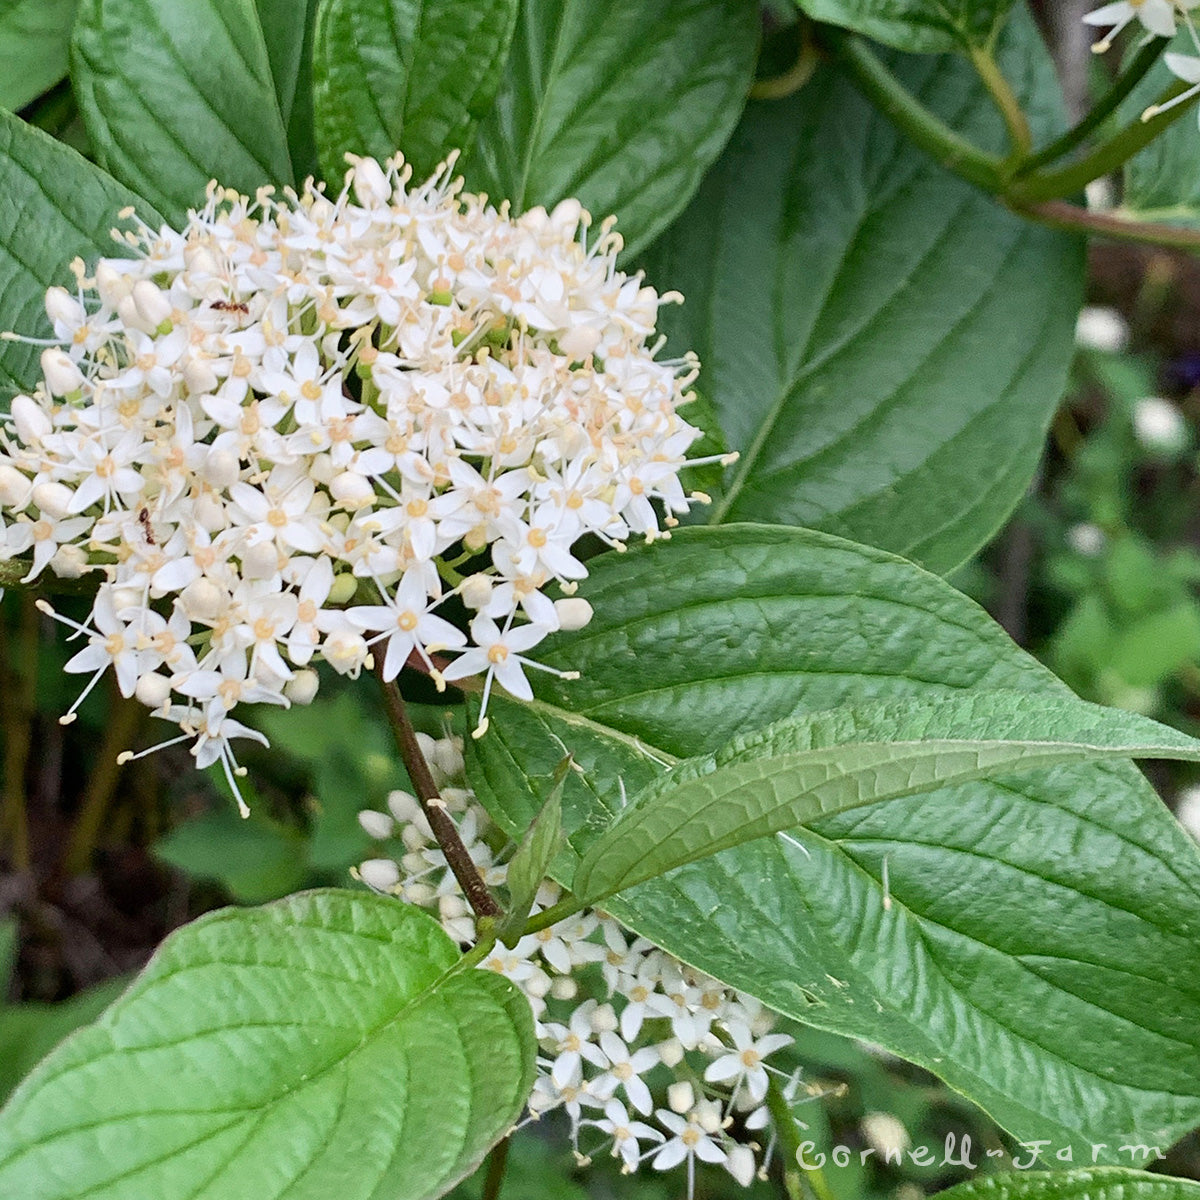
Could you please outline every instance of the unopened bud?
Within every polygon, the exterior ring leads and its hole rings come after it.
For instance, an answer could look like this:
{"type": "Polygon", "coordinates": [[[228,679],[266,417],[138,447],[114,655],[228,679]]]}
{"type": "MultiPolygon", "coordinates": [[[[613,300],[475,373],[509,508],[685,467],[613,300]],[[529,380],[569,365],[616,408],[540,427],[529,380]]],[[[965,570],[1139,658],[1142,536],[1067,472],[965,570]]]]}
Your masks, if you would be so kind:
{"type": "Polygon", "coordinates": [[[33,490],[32,497],[33,501],[42,513],[60,519],[68,515],[74,494],[70,488],[60,482],[46,482],[37,485],[33,490]]]}
{"type": "Polygon", "coordinates": [[[338,502],[351,509],[356,509],[375,503],[376,495],[370,481],[364,476],[354,471],[345,471],[333,477],[329,485],[330,495],[338,502]]]}
{"type": "Polygon", "coordinates": [[[154,709],[161,708],[168,700],[172,691],[168,677],[158,673],[152,673],[141,676],[138,680],[135,687],[135,695],[139,702],[149,708],[154,709]]]}
{"type": "Polygon", "coordinates": [[[207,621],[216,619],[226,601],[225,593],[212,580],[202,577],[187,585],[180,594],[179,602],[187,616],[193,620],[207,621]]]}
{"type": "Polygon", "coordinates": [[[210,362],[205,358],[197,355],[188,359],[183,368],[183,376],[189,391],[193,394],[204,394],[213,392],[219,384],[219,379],[210,362]]]}
{"type": "Polygon", "coordinates": [[[150,279],[142,279],[134,284],[131,295],[139,314],[152,329],[158,330],[165,324],[171,324],[172,306],[166,295],[150,279]]]}
{"type": "Polygon", "coordinates": [[[47,314],[52,323],[74,329],[86,323],[86,313],[78,301],[67,292],[65,288],[56,286],[48,289],[45,298],[45,306],[47,314]]]}
{"type": "Polygon", "coordinates": [[[295,672],[290,680],[286,682],[283,688],[283,695],[293,704],[303,706],[311,704],[315,698],[319,688],[319,676],[315,670],[307,668],[295,672]]]}
{"type": "Polygon", "coordinates": [[[372,810],[363,810],[358,813],[359,824],[369,837],[378,840],[384,840],[392,836],[395,824],[392,818],[387,814],[372,810]]]}
{"type": "Polygon", "coordinates": [[[375,207],[388,204],[391,199],[392,189],[384,172],[379,163],[374,158],[360,158],[354,164],[352,173],[353,179],[353,189],[358,200],[364,207],[375,207]]]}
{"type": "Polygon", "coordinates": [[[242,576],[247,579],[265,579],[273,577],[279,569],[279,555],[273,541],[263,541],[246,549],[242,555],[242,576]]]}
{"type": "Polygon", "coordinates": [[[669,1106],[672,1111],[681,1114],[689,1112],[693,1107],[695,1100],[694,1093],[691,1083],[687,1081],[678,1081],[668,1087],[667,1093],[669,1106]]]}
{"type": "Polygon", "coordinates": [[[749,1146],[741,1144],[735,1144],[726,1151],[725,1167],[738,1184],[744,1187],[749,1187],[755,1178],[756,1166],[754,1154],[749,1146]]]}
{"type": "Polygon", "coordinates": [[[364,861],[359,868],[359,876],[368,887],[381,892],[388,892],[400,882],[400,869],[393,859],[378,858],[364,861]]]}
{"type": "Polygon", "coordinates": [[[24,509],[30,498],[30,479],[16,468],[6,464],[0,464],[0,506],[14,510],[24,509]]]}
{"type": "Polygon", "coordinates": [[[348,573],[336,575],[328,599],[329,605],[336,606],[348,603],[354,596],[358,588],[358,581],[356,577],[348,573]]]}
{"type": "Polygon", "coordinates": [[[460,592],[464,604],[471,609],[481,610],[490,602],[493,591],[493,583],[489,576],[482,574],[475,574],[466,578],[461,585],[460,592]]]}
{"type": "Polygon", "coordinates": [[[130,278],[117,270],[109,262],[102,260],[98,263],[95,273],[96,288],[101,300],[107,307],[115,309],[119,307],[120,302],[128,296],[132,286],[130,278]]]}
{"type": "Polygon", "coordinates": [[[88,569],[88,560],[85,551],[79,546],[70,544],[60,546],[51,559],[49,565],[52,572],[60,578],[67,579],[76,579],[82,577],[88,569]]]}
{"type": "Polygon", "coordinates": [[[569,976],[559,976],[554,979],[549,993],[557,1000],[573,1000],[578,993],[578,986],[575,980],[569,976]]]}
{"type": "Polygon", "coordinates": [[[575,631],[583,628],[590,622],[594,614],[593,606],[585,599],[577,596],[560,599],[554,602],[554,607],[559,623],[560,628],[565,631],[575,631]]]}
{"type": "Polygon", "coordinates": [[[673,1068],[683,1061],[685,1052],[681,1042],[676,1038],[672,1037],[661,1043],[657,1047],[661,1061],[669,1068],[673,1068]]]}
{"type": "Polygon", "coordinates": [[[86,382],[78,367],[63,350],[55,348],[48,348],[41,354],[41,367],[47,390],[53,396],[66,396],[81,390],[86,382]]]}

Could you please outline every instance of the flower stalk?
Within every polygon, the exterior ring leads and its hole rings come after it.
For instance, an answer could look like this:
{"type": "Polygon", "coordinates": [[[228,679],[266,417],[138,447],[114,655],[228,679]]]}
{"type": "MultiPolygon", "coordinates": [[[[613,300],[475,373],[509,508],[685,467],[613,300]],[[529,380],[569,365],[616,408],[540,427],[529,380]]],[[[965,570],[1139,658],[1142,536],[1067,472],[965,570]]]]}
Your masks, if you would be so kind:
{"type": "Polygon", "coordinates": [[[499,917],[504,912],[481,877],[445,807],[429,766],[421,749],[397,681],[385,679],[382,657],[376,656],[375,670],[383,696],[385,709],[398,749],[425,815],[449,866],[475,914],[480,917],[499,917]]]}

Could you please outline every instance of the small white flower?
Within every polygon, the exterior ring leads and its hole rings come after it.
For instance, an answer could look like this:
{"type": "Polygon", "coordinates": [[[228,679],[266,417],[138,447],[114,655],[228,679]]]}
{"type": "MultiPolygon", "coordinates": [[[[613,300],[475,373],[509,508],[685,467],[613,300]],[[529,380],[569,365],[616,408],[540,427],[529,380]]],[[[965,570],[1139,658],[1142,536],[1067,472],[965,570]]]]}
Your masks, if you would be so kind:
{"type": "Polygon", "coordinates": [[[612,1156],[621,1158],[624,1172],[632,1172],[636,1169],[642,1157],[641,1142],[664,1142],[664,1134],[646,1123],[630,1119],[624,1105],[618,1100],[612,1099],[605,1105],[603,1118],[590,1123],[611,1136],[613,1140],[612,1156]]]}
{"type": "Polygon", "coordinates": [[[734,1050],[715,1059],[705,1070],[704,1077],[707,1082],[732,1083],[735,1096],[742,1086],[756,1103],[761,1103],[767,1094],[768,1080],[763,1060],[772,1053],[792,1043],[791,1036],[780,1034],[768,1034],[755,1040],[748,1026],[740,1022],[731,1021],[727,1023],[727,1030],[734,1045],[734,1050]]]}

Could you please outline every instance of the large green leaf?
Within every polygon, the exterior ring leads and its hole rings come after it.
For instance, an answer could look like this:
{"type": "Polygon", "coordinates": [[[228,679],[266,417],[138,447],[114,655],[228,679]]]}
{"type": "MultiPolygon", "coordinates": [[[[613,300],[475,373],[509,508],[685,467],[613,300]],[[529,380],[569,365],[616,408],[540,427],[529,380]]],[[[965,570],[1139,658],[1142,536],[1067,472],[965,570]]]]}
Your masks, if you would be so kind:
{"type": "Polygon", "coordinates": [[[23,107],[62,79],[67,73],[69,36],[78,0],[0,0],[0,60],[6,65],[0,76],[0,106],[14,111],[23,107]]]}
{"type": "Polygon", "coordinates": [[[993,40],[1013,6],[1014,0],[798,0],[799,6],[812,18],[850,28],[899,49],[916,52],[937,52],[962,47],[985,46],[993,40]]]}
{"type": "Polygon", "coordinates": [[[171,937],[123,997],[94,1024],[69,1039],[24,1082],[0,1115],[0,1195],[32,1200],[184,1200],[326,1200],[330,1194],[356,1199],[414,1200],[440,1195],[477,1165],[490,1145],[509,1129],[531,1086],[535,1047],[529,1002],[506,981],[481,970],[447,973],[460,960],[457,949],[433,919],[390,898],[327,890],[303,894],[257,910],[225,910],[202,918],[171,937]]]}
{"type": "Polygon", "coordinates": [[[1077,700],[1011,691],[972,691],[965,695],[923,703],[885,701],[789,719],[738,738],[716,753],[683,763],[642,793],[588,850],[573,878],[572,891],[589,905],[708,855],[836,813],[1003,774],[1030,771],[1072,762],[1139,757],[1200,759],[1200,742],[1143,717],[1077,700]]]}
{"type": "Polygon", "coordinates": [[[524,0],[504,82],[488,119],[481,124],[474,154],[466,165],[467,183],[499,200],[507,197],[518,211],[575,196],[598,218],[615,212],[628,249],[642,247],[679,213],[728,139],[752,80],[759,27],[758,6],[745,0],[661,0],[650,11],[641,0],[524,0]]]}
{"type": "Polygon", "coordinates": [[[315,141],[312,84],[312,56],[317,0],[255,0],[267,51],[281,116],[286,127],[290,154],[297,181],[317,173],[318,165],[315,141]]]}
{"type": "Polygon", "coordinates": [[[72,81],[99,165],[152,201],[172,222],[181,223],[188,208],[203,204],[207,182],[213,178],[251,195],[262,184],[284,184],[293,182],[287,136],[258,13],[252,0],[81,0],[72,42],[72,81]]]}
{"type": "MultiPolygon", "coordinates": [[[[1064,767],[966,784],[820,819],[809,826],[724,851],[604,904],[621,920],[682,958],[811,1025],[873,1041],[939,1074],[1023,1139],[1051,1138],[1090,1158],[1093,1141],[1103,1162],[1121,1162],[1120,1143],[1153,1141],[1164,1146],[1200,1121],[1200,862],[1195,847],[1129,763],[1064,767]]],[[[494,697],[489,733],[469,746],[471,780],[495,817],[513,834],[528,824],[566,747],[585,772],[564,784],[563,819],[573,850],[583,855],[623,805],[679,758],[702,755],[767,722],[874,699],[916,703],[942,700],[978,689],[1015,689],[1036,697],[1070,697],[1063,685],[1011,642],[979,608],[937,578],[884,552],[809,531],[741,526],[680,531],[670,542],[593,560],[581,589],[596,609],[588,628],[545,643],[544,662],[582,672],[574,683],[536,673],[537,700],[530,706],[494,697]]]]}
{"type": "MultiPolygon", "coordinates": [[[[1113,1167],[1049,1172],[1016,1172],[983,1177],[951,1188],[938,1194],[946,1200],[1200,1200],[1200,1183],[1127,1169],[1113,1167]]],[[[1127,1147],[1132,1152],[1140,1147],[1127,1147]]]]}
{"type": "Polygon", "coordinates": [[[382,160],[401,149],[420,179],[430,174],[452,149],[466,149],[479,119],[488,111],[498,88],[517,16],[517,0],[320,0],[316,37],[315,90],[317,137],[323,171],[328,179],[340,179],[346,169],[345,153],[368,154],[382,160]]]}
{"type": "MultiPolygon", "coordinates": [[[[47,286],[72,282],[67,266],[76,255],[89,260],[118,251],[110,233],[122,208],[135,204],[141,218],[152,225],[161,220],[153,208],[68,147],[9,114],[0,111],[0,291],[4,304],[3,327],[33,338],[51,333],[43,306],[47,286]]],[[[39,347],[0,339],[0,404],[5,410],[12,393],[33,388],[39,377],[39,347]]]]}
{"type": "MultiPolygon", "coordinates": [[[[682,290],[687,302],[661,314],[675,350],[695,349],[702,362],[701,388],[719,412],[729,443],[742,453],[709,515],[711,520],[754,520],[814,526],[901,553],[943,573],[962,562],[993,534],[1028,486],[1066,380],[1082,281],[1082,244],[1004,213],[994,201],[943,171],[867,104],[833,68],[824,68],[797,96],[751,105],[722,160],[708,175],[695,201],[648,257],[648,277],[657,287],[682,290]]],[[[898,59],[892,65],[915,94],[968,137],[1003,142],[995,113],[965,60],[942,57],[898,59]]],[[[1006,34],[1003,61],[1024,101],[1033,102],[1040,130],[1051,126],[1053,76],[1027,19],[1006,34]]]]}

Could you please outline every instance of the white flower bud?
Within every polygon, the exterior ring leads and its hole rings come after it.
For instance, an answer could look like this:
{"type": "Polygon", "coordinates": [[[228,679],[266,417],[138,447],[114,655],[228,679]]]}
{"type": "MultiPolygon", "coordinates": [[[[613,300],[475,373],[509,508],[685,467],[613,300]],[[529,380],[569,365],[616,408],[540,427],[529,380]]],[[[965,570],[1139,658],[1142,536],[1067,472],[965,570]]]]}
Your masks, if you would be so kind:
{"type": "Polygon", "coordinates": [[[418,853],[428,845],[432,837],[432,831],[428,830],[427,819],[425,823],[428,833],[422,831],[418,822],[413,822],[404,826],[401,832],[401,839],[405,847],[409,852],[418,853]]]}
{"type": "Polygon", "coordinates": [[[65,579],[76,579],[82,577],[88,569],[88,560],[85,551],[79,546],[71,544],[60,545],[48,564],[52,572],[59,577],[65,579]]]}
{"type": "Polygon", "coordinates": [[[756,1170],[756,1164],[753,1152],[749,1146],[741,1144],[735,1144],[726,1151],[726,1157],[723,1165],[739,1185],[743,1187],[749,1187],[754,1181],[756,1170]]]}
{"type": "Polygon", "coordinates": [[[307,474],[317,483],[328,486],[338,471],[329,454],[318,454],[311,459],[307,474]]]}
{"type": "Polygon", "coordinates": [[[102,260],[98,263],[95,273],[95,280],[98,293],[103,304],[110,309],[117,309],[121,301],[128,296],[132,286],[132,280],[114,267],[110,261],[102,260]]]}
{"type": "Polygon", "coordinates": [[[317,695],[319,687],[319,676],[315,670],[307,668],[296,671],[290,680],[285,683],[283,689],[284,696],[293,704],[303,706],[311,704],[317,695]]]}
{"type": "Polygon", "coordinates": [[[619,1026],[619,1022],[612,1004],[606,1003],[598,1005],[591,1014],[589,1022],[593,1032],[597,1034],[604,1032],[615,1032],[619,1026]]]}
{"type": "Polygon", "coordinates": [[[601,331],[595,327],[579,326],[564,332],[558,339],[559,349],[570,358],[582,361],[595,352],[601,340],[601,331]]]}
{"type": "Polygon", "coordinates": [[[559,623],[560,628],[565,631],[575,631],[583,628],[589,623],[594,614],[593,606],[585,599],[577,596],[560,599],[554,602],[554,607],[559,623]]]}
{"type": "Polygon", "coordinates": [[[354,192],[360,204],[368,208],[387,205],[391,201],[392,189],[385,173],[378,162],[372,158],[360,158],[355,163],[352,171],[354,192]]]}
{"type": "Polygon", "coordinates": [[[268,579],[277,574],[279,567],[279,555],[273,541],[265,541],[246,548],[242,555],[242,574],[245,579],[268,579]]]}
{"type": "Polygon", "coordinates": [[[10,407],[10,411],[18,436],[26,446],[37,447],[43,438],[52,431],[52,423],[46,412],[30,397],[23,395],[13,397],[10,407]]]}
{"type": "Polygon", "coordinates": [[[326,660],[334,670],[342,674],[352,673],[360,670],[370,652],[364,639],[359,633],[346,629],[340,629],[328,635],[323,644],[323,652],[326,660]]]}
{"type": "Polygon", "coordinates": [[[359,824],[369,837],[378,840],[385,840],[392,836],[395,824],[392,818],[387,814],[372,810],[363,810],[358,813],[359,824]]]}
{"type": "Polygon", "coordinates": [[[153,710],[162,707],[168,700],[171,694],[171,686],[167,677],[159,673],[143,674],[137,681],[134,694],[140,703],[153,710]]]}
{"type": "Polygon", "coordinates": [[[240,463],[237,455],[228,450],[221,449],[208,452],[204,458],[200,472],[205,481],[215,488],[227,489],[238,480],[240,473],[240,463]]]}
{"type": "Polygon", "coordinates": [[[351,509],[356,509],[375,503],[376,494],[370,482],[365,476],[353,471],[344,471],[332,478],[329,486],[330,494],[336,501],[351,509]]]}
{"type": "Polygon", "coordinates": [[[408,902],[418,906],[427,907],[432,905],[437,897],[436,889],[429,884],[417,881],[405,885],[403,895],[408,902]]]}
{"type": "Polygon", "coordinates": [[[1167,400],[1157,397],[1147,397],[1138,401],[1134,407],[1133,416],[1134,431],[1138,441],[1146,448],[1166,452],[1177,452],[1187,447],[1188,431],[1185,420],[1177,408],[1167,400]]]}
{"type": "Polygon", "coordinates": [[[686,1081],[677,1081],[668,1087],[668,1104],[671,1110],[679,1114],[687,1113],[693,1108],[695,1101],[694,1091],[690,1082],[686,1081]]]}
{"type": "Polygon", "coordinates": [[[185,587],[180,594],[179,601],[185,613],[191,620],[200,621],[215,620],[228,602],[227,594],[209,578],[201,577],[185,587]]]}
{"type": "Polygon", "coordinates": [[[555,999],[567,1001],[575,998],[578,992],[578,986],[575,980],[569,976],[557,976],[552,982],[550,993],[555,999]]]}
{"type": "Polygon", "coordinates": [[[126,328],[138,330],[147,334],[155,333],[155,328],[142,317],[131,294],[127,294],[119,300],[116,307],[117,315],[121,322],[126,328]]]}
{"type": "Polygon", "coordinates": [[[33,490],[32,499],[41,512],[57,519],[62,519],[68,515],[74,492],[64,484],[56,482],[45,482],[37,485],[33,490]]]}
{"type": "Polygon", "coordinates": [[[460,895],[448,894],[440,897],[439,902],[439,914],[442,920],[453,920],[466,914],[469,910],[464,900],[460,895]]]}
{"type": "Polygon", "coordinates": [[[553,980],[548,974],[538,969],[530,978],[522,983],[521,988],[527,994],[539,1000],[549,994],[553,986],[553,980]]]}
{"type": "Polygon", "coordinates": [[[48,289],[45,298],[46,313],[53,324],[76,328],[86,323],[86,312],[77,300],[68,293],[65,288],[56,286],[48,289]]]}
{"type": "MultiPolygon", "coordinates": [[[[453,738],[444,738],[437,741],[434,749],[433,758],[434,762],[448,779],[460,777],[466,766],[459,739],[453,738]]],[[[473,799],[473,793],[463,790],[464,798],[469,797],[473,799]]],[[[446,789],[446,795],[458,789],[446,789]]]]}
{"type": "Polygon", "coordinates": [[[863,1116],[861,1123],[862,1132],[867,1142],[883,1157],[901,1154],[910,1147],[911,1141],[908,1131],[903,1123],[893,1114],[881,1112],[869,1112],[863,1116]]]}
{"type": "Polygon", "coordinates": [[[365,885],[379,892],[388,892],[399,883],[401,877],[399,867],[393,859],[377,858],[364,861],[359,868],[359,875],[365,885]]]}
{"type": "Polygon", "coordinates": [[[657,1046],[660,1059],[667,1068],[673,1068],[679,1065],[683,1060],[685,1052],[681,1042],[676,1038],[672,1037],[657,1046]]]}
{"type": "Polygon", "coordinates": [[[27,505],[31,496],[31,480],[19,470],[11,465],[0,463],[0,505],[11,510],[19,511],[27,505]]]}
{"type": "Polygon", "coordinates": [[[186,270],[199,276],[214,276],[220,274],[220,265],[216,257],[207,247],[197,244],[191,244],[184,248],[183,256],[186,270]]]}
{"type": "Polygon", "coordinates": [[[397,789],[388,794],[387,801],[389,810],[397,821],[401,823],[413,822],[418,816],[423,815],[421,805],[415,796],[406,791],[397,789]]]}
{"type": "Polygon", "coordinates": [[[197,497],[193,505],[193,511],[197,525],[208,533],[213,534],[227,528],[229,521],[224,506],[216,496],[210,493],[197,497]]]}
{"type": "Polygon", "coordinates": [[[194,355],[188,359],[183,368],[183,376],[188,389],[193,394],[205,394],[213,392],[218,386],[220,381],[210,362],[206,358],[199,355],[194,355]]]}
{"type": "Polygon", "coordinates": [[[460,588],[460,594],[465,605],[469,608],[477,610],[485,608],[492,598],[493,586],[491,578],[483,574],[476,574],[468,577],[464,580],[460,588]]]}
{"type": "Polygon", "coordinates": [[[1074,525],[1067,530],[1066,539],[1069,545],[1078,553],[1087,557],[1094,557],[1102,553],[1107,543],[1107,537],[1102,529],[1097,525],[1085,522],[1074,525]]]}
{"type": "Polygon", "coordinates": [[[707,1134],[714,1135],[719,1133],[722,1128],[722,1116],[719,1107],[712,1103],[701,1100],[697,1106],[696,1115],[696,1122],[707,1134]]]}
{"type": "Polygon", "coordinates": [[[172,314],[172,305],[166,296],[151,280],[143,279],[135,283],[132,289],[131,296],[139,314],[152,329],[157,330],[162,326],[170,323],[172,314]]]}
{"type": "Polygon", "coordinates": [[[573,235],[578,227],[584,211],[580,202],[574,198],[568,198],[559,202],[549,214],[549,224],[556,232],[568,236],[573,235]]]}
{"type": "Polygon", "coordinates": [[[64,396],[80,391],[84,387],[85,379],[78,367],[63,350],[55,348],[48,348],[42,352],[40,363],[47,390],[53,396],[64,396]]]}

